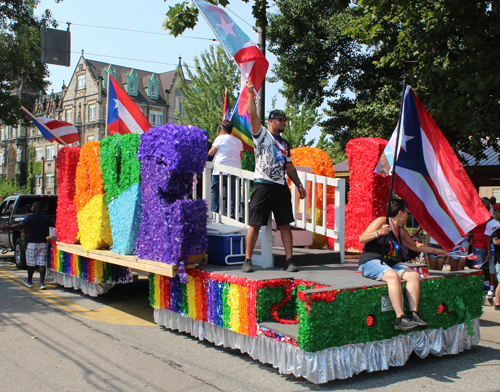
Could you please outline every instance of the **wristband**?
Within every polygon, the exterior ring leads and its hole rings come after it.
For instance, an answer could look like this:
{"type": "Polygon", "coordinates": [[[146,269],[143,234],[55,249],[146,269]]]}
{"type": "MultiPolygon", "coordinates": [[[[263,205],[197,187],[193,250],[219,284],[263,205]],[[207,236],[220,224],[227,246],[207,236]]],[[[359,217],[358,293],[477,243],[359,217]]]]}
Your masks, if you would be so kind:
{"type": "Polygon", "coordinates": [[[379,237],[378,230],[376,230],[375,234],[376,232],[376,237],[378,240],[379,237]]]}

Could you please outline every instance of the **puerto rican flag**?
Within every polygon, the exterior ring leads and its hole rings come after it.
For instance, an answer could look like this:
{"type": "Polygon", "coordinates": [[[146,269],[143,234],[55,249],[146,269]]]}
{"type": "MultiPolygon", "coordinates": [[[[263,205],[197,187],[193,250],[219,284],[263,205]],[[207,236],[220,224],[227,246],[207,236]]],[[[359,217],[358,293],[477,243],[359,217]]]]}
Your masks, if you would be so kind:
{"type": "Polygon", "coordinates": [[[402,115],[402,123],[399,146],[395,149],[398,126],[384,151],[376,171],[385,174],[390,174],[395,150],[398,153],[395,167],[394,192],[407,202],[410,210],[420,224],[445,250],[450,251],[455,245],[460,243],[467,233],[477,226],[490,219],[490,213],[484,206],[468,175],[446,139],[422,104],[416,96],[409,85],[405,92],[402,115]]]}
{"type": "MultiPolygon", "coordinates": [[[[224,10],[218,7],[201,0],[193,0],[193,1],[216,33],[219,39],[225,48],[238,64],[251,82],[253,83],[257,92],[264,81],[269,65],[268,61],[258,47],[228,15],[224,10]]],[[[238,114],[243,115],[247,112],[248,102],[248,91],[245,87],[246,79],[242,76],[242,81],[240,103],[238,109],[238,114]]]]}
{"type": "Polygon", "coordinates": [[[107,105],[108,109],[107,128],[110,132],[110,134],[118,133],[122,134],[131,133],[141,134],[148,131],[151,127],[150,123],[139,108],[130,98],[127,94],[114,79],[111,75],[109,75],[107,105]]]}
{"type": "Polygon", "coordinates": [[[42,134],[47,140],[51,142],[56,141],[61,144],[69,144],[74,143],[80,140],[80,136],[75,126],[69,123],[64,121],[60,121],[48,118],[38,117],[33,116],[29,111],[24,108],[22,108],[26,113],[27,118],[31,119],[42,134]]]}

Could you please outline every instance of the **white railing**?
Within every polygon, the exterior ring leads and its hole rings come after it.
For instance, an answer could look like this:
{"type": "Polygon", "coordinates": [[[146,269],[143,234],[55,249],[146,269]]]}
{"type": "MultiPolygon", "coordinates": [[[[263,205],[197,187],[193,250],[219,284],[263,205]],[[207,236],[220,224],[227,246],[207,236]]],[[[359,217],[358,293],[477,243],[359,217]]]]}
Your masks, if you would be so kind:
{"type": "MultiPolygon", "coordinates": [[[[330,237],[335,240],[334,249],[340,253],[342,264],[345,260],[344,251],[345,235],[344,231],[345,223],[345,180],[326,177],[301,171],[297,167],[299,178],[307,191],[312,183],[312,192],[305,199],[300,200],[296,186],[292,183],[291,189],[292,197],[292,203],[295,221],[290,225],[330,237]],[[327,228],[327,187],[335,187],[335,216],[334,229],[327,228]],[[322,185],[323,202],[321,206],[316,205],[317,183],[322,185]],[[316,224],[315,212],[318,207],[321,211],[322,221],[316,224]],[[311,213],[308,208],[311,199],[311,213]]],[[[248,229],[250,193],[250,184],[254,177],[254,172],[238,169],[223,165],[207,162],[202,178],[202,196],[207,202],[209,213],[209,219],[213,223],[219,223],[248,229]],[[228,175],[227,184],[227,195],[224,199],[223,182],[219,180],[219,213],[212,212],[211,192],[212,172],[215,170],[228,175]],[[229,186],[232,176],[236,177],[236,196],[235,219],[231,219],[231,187],[229,186]]],[[[261,241],[261,255],[253,254],[252,261],[257,265],[268,268],[273,266],[272,247],[272,220],[270,215],[267,226],[262,227],[259,237],[261,241]]],[[[193,195],[195,195],[198,185],[195,180],[193,195]]]]}

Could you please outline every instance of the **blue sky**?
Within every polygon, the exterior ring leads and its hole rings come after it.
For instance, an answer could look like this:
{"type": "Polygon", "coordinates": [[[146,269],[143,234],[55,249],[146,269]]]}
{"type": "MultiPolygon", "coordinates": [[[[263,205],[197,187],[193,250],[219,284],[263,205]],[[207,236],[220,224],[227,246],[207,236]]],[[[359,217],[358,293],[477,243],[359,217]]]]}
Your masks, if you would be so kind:
{"type": "MultiPolygon", "coordinates": [[[[51,9],[54,18],[60,23],[58,29],[67,29],[66,21],[71,23],[71,67],[49,65],[51,86],[49,92],[53,88],[55,92],[61,91],[63,81],[68,84],[83,49],[85,58],[155,72],[163,72],[175,69],[180,57],[189,65],[194,65],[193,59],[215,42],[208,40],[214,38],[213,32],[202,18],[194,30],[188,30],[181,36],[175,38],[162,29],[162,24],[169,7],[175,5],[178,0],[149,0],[140,2],[128,0],[64,0],[59,4],[52,0],[42,0],[34,13],[40,16],[45,9],[51,9]],[[150,32],[156,34],[149,34],[125,30],[132,30],[150,32]],[[108,28],[91,27],[99,26],[108,28]]],[[[240,0],[232,0],[228,13],[240,27],[256,43],[258,39],[250,25],[255,25],[251,12],[251,2],[247,4],[240,0]]],[[[271,98],[277,95],[277,108],[284,108],[284,100],[278,92],[281,83],[266,83],[266,112],[271,111],[271,98]]],[[[266,57],[270,63],[270,71],[276,60],[275,56],[267,51],[266,57]]],[[[310,132],[309,138],[318,138],[320,133],[317,127],[310,132]]]]}

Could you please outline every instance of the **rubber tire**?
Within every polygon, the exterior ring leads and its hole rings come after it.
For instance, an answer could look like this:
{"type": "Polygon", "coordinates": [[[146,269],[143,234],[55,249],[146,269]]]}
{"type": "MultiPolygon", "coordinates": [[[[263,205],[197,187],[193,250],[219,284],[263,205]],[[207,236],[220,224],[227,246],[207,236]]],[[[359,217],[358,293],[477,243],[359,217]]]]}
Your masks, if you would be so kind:
{"type": "Polygon", "coordinates": [[[21,239],[19,237],[16,241],[15,246],[15,263],[17,268],[21,270],[23,270],[27,269],[26,260],[26,255],[24,247],[21,239]]]}

